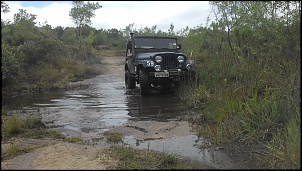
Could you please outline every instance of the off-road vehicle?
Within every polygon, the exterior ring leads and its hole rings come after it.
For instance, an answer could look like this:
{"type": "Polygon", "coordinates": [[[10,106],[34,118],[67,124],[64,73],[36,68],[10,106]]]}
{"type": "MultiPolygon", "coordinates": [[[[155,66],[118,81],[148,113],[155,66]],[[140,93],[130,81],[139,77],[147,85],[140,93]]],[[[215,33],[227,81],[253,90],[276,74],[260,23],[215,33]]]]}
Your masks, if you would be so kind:
{"type": "Polygon", "coordinates": [[[172,88],[179,85],[180,81],[186,81],[195,77],[195,65],[194,60],[189,60],[185,54],[179,52],[181,45],[177,43],[176,37],[150,36],[135,36],[134,33],[130,33],[131,40],[127,41],[126,47],[125,68],[125,85],[127,89],[136,89],[136,84],[140,84],[140,95],[148,95],[151,88],[172,88]]]}

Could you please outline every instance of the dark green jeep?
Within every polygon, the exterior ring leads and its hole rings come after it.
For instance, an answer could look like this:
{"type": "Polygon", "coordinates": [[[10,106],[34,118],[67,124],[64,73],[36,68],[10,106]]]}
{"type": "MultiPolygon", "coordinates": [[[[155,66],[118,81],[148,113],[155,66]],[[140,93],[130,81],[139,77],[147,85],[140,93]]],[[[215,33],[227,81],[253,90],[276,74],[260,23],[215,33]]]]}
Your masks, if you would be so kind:
{"type": "Polygon", "coordinates": [[[125,67],[125,84],[127,89],[136,89],[136,84],[140,84],[140,95],[148,95],[151,88],[160,88],[158,87],[172,88],[178,85],[182,81],[186,81],[195,77],[195,65],[194,60],[189,60],[185,54],[179,52],[181,45],[177,44],[177,39],[174,37],[146,36],[134,36],[134,33],[130,33],[131,40],[127,42],[126,50],[125,67]]]}

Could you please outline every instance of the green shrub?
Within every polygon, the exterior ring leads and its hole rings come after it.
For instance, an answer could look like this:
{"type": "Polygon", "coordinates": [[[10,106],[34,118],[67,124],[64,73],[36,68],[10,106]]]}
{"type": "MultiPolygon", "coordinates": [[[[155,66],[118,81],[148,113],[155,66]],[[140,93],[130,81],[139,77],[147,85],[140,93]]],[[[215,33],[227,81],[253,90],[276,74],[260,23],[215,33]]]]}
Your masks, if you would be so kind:
{"type": "Polygon", "coordinates": [[[115,143],[121,142],[122,140],[122,134],[119,132],[105,132],[104,135],[106,137],[107,141],[115,143]]]}
{"type": "Polygon", "coordinates": [[[3,137],[16,135],[23,132],[24,131],[23,128],[23,123],[21,119],[16,115],[14,113],[14,115],[2,124],[2,135],[5,136],[3,137]]]}
{"type": "Polygon", "coordinates": [[[42,122],[42,118],[37,116],[26,116],[24,120],[23,121],[23,126],[25,129],[29,129],[38,128],[45,127],[44,123],[42,122]]]}

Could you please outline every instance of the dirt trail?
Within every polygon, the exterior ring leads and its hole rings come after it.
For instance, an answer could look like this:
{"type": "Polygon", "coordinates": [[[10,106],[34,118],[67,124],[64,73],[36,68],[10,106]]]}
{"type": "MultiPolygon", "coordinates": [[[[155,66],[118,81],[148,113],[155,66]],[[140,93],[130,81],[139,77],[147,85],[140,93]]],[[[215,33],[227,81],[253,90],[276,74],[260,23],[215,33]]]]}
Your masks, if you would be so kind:
{"type": "MultiPolygon", "coordinates": [[[[105,170],[109,166],[115,163],[115,161],[109,159],[102,151],[105,147],[96,146],[62,142],[62,141],[45,140],[27,139],[21,139],[16,142],[16,146],[24,146],[31,147],[35,146],[37,147],[41,147],[29,153],[24,154],[8,160],[1,162],[1,170],[66,170],[71,170],[75,169],[86,170],[105,170]]],[[[121,77],[123,76],[123,73],[119,71],[124,68],[122,67],[124,58],[119,56],[115,57],[104,57],[102,63],[101,70],[103,74],[110,74],[108,73],[116,74],[121,77]]],[[[1,144],[1,151],[2,153],[8,148],[9,144],[1,144]]],[[[86,80],[75,83],[71,83],[72,85],[77,84],[82,84],[86,80]]]]}
{"type": "MultiPolygon", "coordinates": [[[[19,146],[41,147],[29,153],[24,154],[3,162],[1,162],[1,169],[10,170],[51,170],[72,169],[95,170],[105,169],[116,162],[108,158],[105,153],[101,152],[108,146],[96,146],[62,142],[63,141],[28,139],[20,139],[15,144],[19,146]]],[[[120,132],[124,135],[134,135],[138,140],[155,139],[161,139],[170,138],[174,136],[178,136],[185,135],[189,133],[192,134],[192,130],[188,123],[184,121],[174,122],[139,121],[124,126],[112,128],[111,131],[116,131],[120,132]],[[147,134],[135,128],[145,129],[149,130],[147,134]],[[170,130],[172,131],[165,131],[170,130]]],[[[119,56],[115,57],[104,57],[102,64],[100,67],[102,74],[111,74],[122,78],[124,76],[123,67],[124,58],[119,56]]],[[[87,79],[87,80],[71,83],[71,85],[82,84],[88,84],[94,80],[92,79],[87,79]]],[[[9,144],[3,144],[1,147],[1,152],[4,152],[7,148],[9,144]]]]}
{"type": "MultiPolygon", "coordinates": [[[[73,143],[59,142],[59,141],[52,144],[35,150],[29,153],[24,154],[3,162],[1,162],[1,170],[72,170],[76,169],[85,170],[104,170],[114,162],[114,161],[105,156],[105,154],[101,152],[106,147],[95,147],[87,145],[82,145],[73,143]]],[[[36,141],[37,144],[43,144],[39,141],[36,141]]],[[[25,141],[31,141],[30,139],[25,141]]]]}
{"type": "MultiPolygon", "coordinates": [[[[1,162],[1,170],[71,170],[75,169],[90,170],[106,170],[108,166],[112,166],[117,162],[109,158],[104,151],[109,144],[100,145],[96,146],[92,145],[84,145],[46,139],[20,139],[16,141],[16,145],[19,146],[38,147],[37,149],[29,153],[24,154],[8,160],[1,162]]],[[[194,134],[194,132],[188,122],[184,121],[158,122],[156,121],[138,121],[119,127],[111,128],[111,131],[116,131],[121,132],[124,136],[133,135],[137,140],[160,139],[167,139],[176,136],[180,136],[194,134]],[[148,130],[147,134],[144,130],[148,130]]],[[[124,77],[123,66],[124,58],[120,56],[114,57],[104,57],[102,64],[99,69],[101,70],[102,74],[110,74],[122,78],[124,77]]],[[[237,152],[239,148],[228,148],[225,146],[226,153],[230,155],[235,162],[237,168],[245,168],[249,156],[243,156],[241,152],[237,152]]],[[[93,82],[93,78],[75,83],[71,83],[71,85],[82,84],[89,84],[93,82]]],[[[5,151],[10,144],[1,144],[1,154],[5,151]]],[[[249,168],[257,168],[253,162],[249,168]]]]}

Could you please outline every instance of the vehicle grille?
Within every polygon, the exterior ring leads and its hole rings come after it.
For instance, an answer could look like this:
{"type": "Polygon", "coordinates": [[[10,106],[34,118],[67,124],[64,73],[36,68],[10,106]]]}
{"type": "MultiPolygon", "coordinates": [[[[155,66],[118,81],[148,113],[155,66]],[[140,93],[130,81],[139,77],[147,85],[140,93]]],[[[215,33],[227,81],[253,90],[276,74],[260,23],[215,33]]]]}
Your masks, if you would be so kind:
{"type": "Polygon", "coordinates": [[[177,62],[178,64],[177,59],[178,55],[168,54],[166,55],[161,55],[162,57],[162,68],[165,69],[177,69],[177,62]]]}

